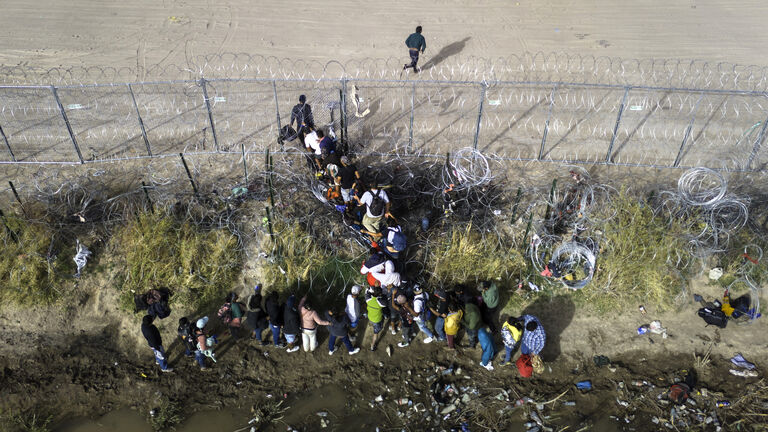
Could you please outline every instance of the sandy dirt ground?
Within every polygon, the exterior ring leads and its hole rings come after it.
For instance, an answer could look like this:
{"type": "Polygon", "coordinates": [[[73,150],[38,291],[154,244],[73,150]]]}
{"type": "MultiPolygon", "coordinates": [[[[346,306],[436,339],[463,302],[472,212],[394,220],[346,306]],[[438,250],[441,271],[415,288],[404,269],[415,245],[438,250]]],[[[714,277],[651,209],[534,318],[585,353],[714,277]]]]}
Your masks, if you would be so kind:
{"type": "Polygon", "coordinates": [[[562,51],[574,54],[642,59],[671,58],[766,65],[764,19],[768,11],[768,3],[758,0],[727,1],[703,0],[617,2],[613,0],[482,0],[374,1],[338,0],[327,1],[165,0],[109,1],[75,0],[65,2],[50,0],[35,1],[5,0],[0,15],[0,64],[39,66],[91,66],[140,67],[160,63],[185,64],[186,57],[227,52],[239,52],[279,57],[342,61],[367,57],[407,56],[402,42],[418,23],[423,25],[428,47],[426,59],[438,53],[489,58],[541,51],[562,51]]]}

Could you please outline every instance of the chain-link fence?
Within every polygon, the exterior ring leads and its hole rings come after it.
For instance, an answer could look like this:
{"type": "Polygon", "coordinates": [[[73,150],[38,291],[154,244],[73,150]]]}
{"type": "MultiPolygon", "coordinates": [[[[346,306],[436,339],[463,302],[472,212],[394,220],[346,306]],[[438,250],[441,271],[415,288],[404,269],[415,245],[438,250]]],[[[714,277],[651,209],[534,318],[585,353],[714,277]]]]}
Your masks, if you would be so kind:
{"type": "Polygon", "coordinates": [[[277,152],[302,148],[297,142],[278,141],[279,129],[291,123],[291,110],[301,94],[306,95],[318,127],[333,128],[339,138],[356,154],[396,153],[400,154],[442,156],[465,147],[474,147],[490,158],[654,167],[664,168],[702,166],[725,171],[761,171],[768,159],[763,147],[768,115],[766,92],[711,89],[686,89],[548,82],[339,79],[216,79],[65,86],[0,86],[0,138],[6,150],[0,153],[0,163],[85,163],[184,154],[277,152]]]}

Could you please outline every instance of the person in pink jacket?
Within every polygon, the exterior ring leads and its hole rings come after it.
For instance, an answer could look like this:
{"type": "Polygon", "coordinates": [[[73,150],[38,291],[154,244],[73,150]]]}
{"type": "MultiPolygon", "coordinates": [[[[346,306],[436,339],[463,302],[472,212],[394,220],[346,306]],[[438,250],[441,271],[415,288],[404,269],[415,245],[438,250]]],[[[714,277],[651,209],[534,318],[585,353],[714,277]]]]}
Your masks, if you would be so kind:
{"type": "Polygon", "coordinates": [[[308,304],[306,295],[300,301],[298,306],[301,317],[302,339],[303,352],[313,352],[317,346],[317,337],[316,337],[318,325],[331,325],[328,321],[321,319],[317,312],[308,304]]]}

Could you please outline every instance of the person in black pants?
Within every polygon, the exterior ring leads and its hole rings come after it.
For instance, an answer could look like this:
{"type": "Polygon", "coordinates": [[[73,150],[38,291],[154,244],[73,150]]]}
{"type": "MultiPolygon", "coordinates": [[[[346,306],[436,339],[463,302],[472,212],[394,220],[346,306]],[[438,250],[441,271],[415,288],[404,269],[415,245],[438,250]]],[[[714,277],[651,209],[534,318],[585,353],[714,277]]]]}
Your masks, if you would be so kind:
{"type": "Polygon", "coordinates": [[[419,70],[417,64],[419,57],[419,52],[424,53],[426,46],[425,38],[421,35],[422,31],[422,27],[417,25],[415,33],[408,36],[405,43],[409,50],[409,54],[411,59],[411,64],[405,64],[403,70],[407,69],[412,67],[416,74],[419,70]]]}
{"type": "Polygon", "coordinates": [[[291,111],[291,116],[289,126],[292,126],[295,120],[297,134],[301,141],[302,145],[304,144],[304,138],[309,131],[315,129],[314,121],[311,106],[306,101],[306,95],[299,95],[299,103],[294,106],[291,111]]]}

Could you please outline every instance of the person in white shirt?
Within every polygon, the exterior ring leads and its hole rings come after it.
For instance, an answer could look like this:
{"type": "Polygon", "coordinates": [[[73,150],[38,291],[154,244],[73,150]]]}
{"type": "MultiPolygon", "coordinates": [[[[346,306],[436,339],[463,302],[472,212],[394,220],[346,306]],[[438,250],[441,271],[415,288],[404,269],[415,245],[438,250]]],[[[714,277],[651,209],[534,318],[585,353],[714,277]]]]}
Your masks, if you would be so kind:
{"type": "Polygon", "coordinates": [[[304,142],[307,150],[310,154],[307,158],[311,160],[314,169],[322,169],[321,161],[322,157],[322,150],[320,144],[321,139],[315,130],[313,130],[305,136],[304,142]]]}
{"type": "Polygon", "coordinates": [[[356,337],[356,330],[361,313],[361,309],[358,297],[361,290],[361,286],[356,285],[352,286],[350,294],[347,294],[345,312],[350,320],[350,338],[354,344],[356,337]]]}
{"type": "Polygon", "coordinates": [[[362,221],[363,228],[361,232],[371,235],[374,240],[380,237],[381,226],[381,222],[384,217],[392,217],[390,210],[391,204],[388,196],[386,192],[378,187],[375,181],[373,181],[369,190],[365,192],[359,200],[360,204],[366,206],[366,211],[362,221]]]}
{"type": "Polygon", "coordinates": [[[413,302],[413,308],[415,313],[414,320],[417,323],[418,327],[425,335],[424,343],[431,343],[435,337],[428,327],[429,322],[428,311],[428,295],[423,290],[420,285],[415,285],[414,290],[415,296],[413,302]]]}
{"type": "Polygon", "coordinates": [[[379,282],[382,287],[387,287],[392,285],[396,286],[400,286],[401,282],[400,274],[395,271],[394,263],[390,260],[383,261],[384,262],[369,268],[364,265],[361,269],[361,274],[366,274],[370,272],[375,279],[379,282]]]}

